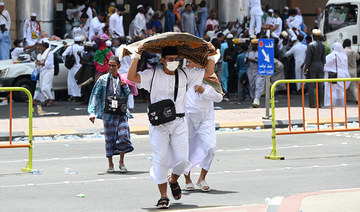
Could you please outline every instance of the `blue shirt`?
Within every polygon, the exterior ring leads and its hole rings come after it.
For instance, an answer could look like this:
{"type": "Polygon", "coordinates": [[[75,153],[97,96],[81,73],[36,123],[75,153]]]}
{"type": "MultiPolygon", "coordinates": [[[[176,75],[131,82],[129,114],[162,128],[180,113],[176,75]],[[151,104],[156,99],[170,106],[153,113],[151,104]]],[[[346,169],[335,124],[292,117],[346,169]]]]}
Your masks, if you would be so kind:
{"type": "Polygon", "coordinates": [[[175,15],[172,11],[168,10],[167,10],[165,14],[165,23],[164,32],[173,32],[173,28],[175,24],[175,15]]]}
{"type": "Polygon", "coordinates": [[[243,53],[238,54],[236,62],[236,69],[238,73],[238,78],[241,78],[243,74],[246,74],[248,69],[247,65],[245,65],[246,52],[241,52],[243,53]]]}

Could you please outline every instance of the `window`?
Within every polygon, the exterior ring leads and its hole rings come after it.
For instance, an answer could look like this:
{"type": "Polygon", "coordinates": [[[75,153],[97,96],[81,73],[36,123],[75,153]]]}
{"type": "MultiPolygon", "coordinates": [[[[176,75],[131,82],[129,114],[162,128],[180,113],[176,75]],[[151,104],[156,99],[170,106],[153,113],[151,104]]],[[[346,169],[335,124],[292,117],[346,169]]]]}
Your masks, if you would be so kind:
{"type": "Polygon", "coordinates": [[[346,4],[342,4],[340,5],[330,5],[325,8],[325,16],[324,33],[328,33],[342,28],[348,26],[357,24],[358,14],[358,9],[356,5],[346,4]]]}

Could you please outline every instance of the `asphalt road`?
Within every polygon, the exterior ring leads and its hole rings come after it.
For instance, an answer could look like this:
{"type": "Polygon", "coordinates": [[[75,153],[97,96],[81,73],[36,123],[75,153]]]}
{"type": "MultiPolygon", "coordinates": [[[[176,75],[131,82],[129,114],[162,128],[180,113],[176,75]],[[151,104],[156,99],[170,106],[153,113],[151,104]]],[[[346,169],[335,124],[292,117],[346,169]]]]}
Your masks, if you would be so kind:
{"type": "MultiPolygon", "coordinates": [[[[56,106],[52,107],[42,107],[43,110],[47,112],[57,112],[59,116],[67,116],[84,115],[88,115],[87,110],[87,106],[81,104],[77,102],[76,103],[67,101],[57,101],[56,106]]],[[[24,118],[28,117],[28,104],[23,102],[13,102],[13,118],[24,118]]],[[[236,99],[231,99],[231,101],[227,102],[216,103],[215,106],[220,107],[224,109],[231,109],[252,108],[252,102],[250,101],[243,102],[243,104],[234,104],[237,102],[236,99]]],[[[287,107],[287,95],[276,95],[276,107],[287,107]]],[[[135,103],[135,109],[134,113],[144,113],[147,111],[147,107],[150,103],[135,103]]],[[[291,95],[291,106],[302,106],[301,95],[291,95]]],[[[0,119],[5,118],[9,118],[9,107],[5,105],[6,106],[0,106],[0,119]]],[[[34,106],[34,117],[39,117],[37,106],[34,106]]],[[[266,98],[262,97],[260,107],[265,108],[265,99],[266,98]]],[[[357,104],[354,102],[348,102],[348,105],[352,105],[357,104]]],[[[307,105],[308,95],[305,98],[305,105],[307,105]]]]}
{"type": "MultiPolygon", "coordinates": [[[[277,161],[267,160],[263,157],[270,154],[271,138],[270,131],[243,131],[217,134],[218,144],[213,166],[208,175],[207,180],[212,189],[209,193],[203,193],[198,190],[191,192],[184,191],[181,200],[176,201],[171,197],[171,209],[184,209],[206,207],[257,204],[265,204],[265,198],[273,198],[277,196],[285,196],[300,193],[332,189],[346,189],[359,187],[360,163],[360,136],[357,132],[323,134],[278,136],[278,152],[285,157],[285,161],[277,161]]],[[[132,140],[135,148],[134,152],[127,154],[125,162],[129,172],[125,174],[118,173],[112,174],[106,174],[107,162],[104,153],[104,142],[100,140],[83,140],[48,142],[42,141],[34,144],[34,168],[43,170],[43,175],[33,175],[19,172],[26,165],[27,149],[2,149],[0,156],[0,211],[136,211],[151,211],[156,210],[154,206],[159,198],[157,187],[151,180],[148,173],[151,166],[151,149],[148,136],[135,136],[132,140]],[[77,170],[79,174],[65,175],[63,170],[67,167],[77,170]],[[85,198],[76,197],[79,194],[84,194],[85,198]]],[[[199,174],[199,168],[195,168],[192,173],[195,182],[199,174]]],[[[182,177],[179,184],[184,187],[184,181],[182,177]]]]}

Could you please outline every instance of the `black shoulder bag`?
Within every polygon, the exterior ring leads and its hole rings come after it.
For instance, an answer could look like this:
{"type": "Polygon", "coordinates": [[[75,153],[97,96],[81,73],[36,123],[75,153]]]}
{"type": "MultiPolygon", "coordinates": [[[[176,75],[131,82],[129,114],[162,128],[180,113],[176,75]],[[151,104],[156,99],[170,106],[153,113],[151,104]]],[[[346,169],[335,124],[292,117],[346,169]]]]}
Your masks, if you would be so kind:
{"type": "MultiPolygon", "coordinates": [[[[336,79],[337,77],[338,72],[337,67],[337,56],[335,53],[335,58],[336,68],[336,72],[335,73],[333,72],[328,72],[328,78],[331,79],[336,79]]],[[[332,84],[337,84],[337,82],[332,82],[332,84]]]]}
{"type": "Polygon", "coordinates": [[[75,57],[73,53],[73,46],[72,49],[70,56],[69,53],[67,56],[66,54],[65,63],[65,67],[69,69],[70,69],[75,65],[76,61],[75,57]]]}
{"type": "MultiPolygon", "coordinates": [[[[126,97],[117,97],[116,94],[110,95],[111,96],[108,95],[110,80],[111,75],[110,72],[107,81],[106,92],[105,101],[105,105],[104,112],[108,114],[117,115],[126,115],[127,109],[127,102],[128,98],[126,97]]],[[[120,81],[120,77],[119,75],[119,79],[120,81]]]]}
{"type": "MultiPolygon", "coordinates": [[[[185,115],[184,113],[180,114],[176,114],[175,102],[176,102],[178,91],[179,78],[177,69],[176,71],[175,69],[175,82],[174,97],[174,101],[170,99],[166,99],[155,103],[153,103],[148,106],[148,117],[151,124],[155,126],[170,122],[176,119],[176,117],[184,117],[185,115]]],[[[154,70],[153,76],[152,78],[150,88],[150,94],[151,96],[151,92],[153,80],[155,73],[155,68],[154,70]]]]}

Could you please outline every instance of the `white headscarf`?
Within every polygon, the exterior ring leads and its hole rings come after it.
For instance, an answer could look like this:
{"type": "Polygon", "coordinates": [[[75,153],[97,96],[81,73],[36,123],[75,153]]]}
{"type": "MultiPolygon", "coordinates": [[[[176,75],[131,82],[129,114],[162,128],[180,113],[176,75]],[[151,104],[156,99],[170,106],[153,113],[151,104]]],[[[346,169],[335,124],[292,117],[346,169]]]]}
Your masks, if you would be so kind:
{"type": "MultiPolygon", "coordinates": [[[[344,49],[340,43],[337,42],[333,44],[333,51],[327,56],[326,57],[326,63],[324,67],[324,71],[327,72],[336,72],[338,73],[337,77],[340,78],[350,78],[350,76],[348,72],[348,58],[346,53],[344,49]]],[[[351,84],[350,83],[346,83],[346,87],[347,87],[351,84]]],[[[339,84],[343,85],[343,82],[339,84]]]]}

